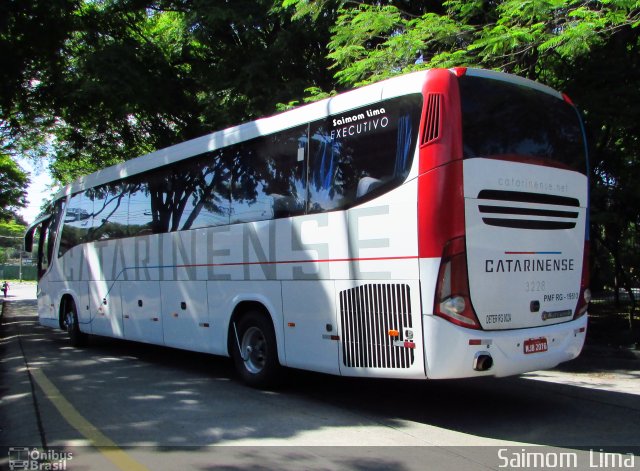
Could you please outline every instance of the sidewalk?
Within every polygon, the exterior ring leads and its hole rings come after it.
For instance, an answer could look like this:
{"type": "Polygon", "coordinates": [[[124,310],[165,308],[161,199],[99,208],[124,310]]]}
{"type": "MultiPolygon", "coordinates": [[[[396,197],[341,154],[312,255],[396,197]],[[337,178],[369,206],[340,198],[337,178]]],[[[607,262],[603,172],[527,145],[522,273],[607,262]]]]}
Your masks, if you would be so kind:
{"type": "Polygon", "coordinates": [[[0,291],[0,301],[3,305],[5,301],[12,301],[35,300],[36,296],[37,284],[34,282],[15,282],[11,283],[6,297],[2,296],[2,294],[0,291]]]}
{"type": "MultiPolygon", "coordinates": [[[[37,321],[35,317],[36,311],[36,283],[16,283],[11,285],[7,298],[0,296],[2,302],[0,306],[0,447],[8,447],[20,444],[42,447],[43,442],[35,399],[36,390],[28,372],[22,344],[22,334],[33,329],[37,321]],[[7,441],[10,435],[12,441],[7,441]]],[[[0,470],[3,465],[0,461],[0,470]]]]}
{"type": "Polygon", "coordinates": [[[640,410],[640,390],[638,386],[640,382],[640,351],[595,344],[587,344],[579,357],[574,360],[561,364],[552,370],[538,371],[523,375],[524,378],[598,390],[621,392],[638,397],[636,409],[640,410]]]}

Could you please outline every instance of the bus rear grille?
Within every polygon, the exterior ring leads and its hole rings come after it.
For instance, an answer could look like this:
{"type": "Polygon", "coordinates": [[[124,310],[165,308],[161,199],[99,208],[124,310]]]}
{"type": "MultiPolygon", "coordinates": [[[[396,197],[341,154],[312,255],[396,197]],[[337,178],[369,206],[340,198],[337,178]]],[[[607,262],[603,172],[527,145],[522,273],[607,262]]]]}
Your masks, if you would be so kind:
{"type": "Polygon", "coordinates": [[[385,368],[409,368],[414,362],[414,349],[393,345],[402,337],[405,328],[412,328],[410,293],[409,286],[405,284],[367,284],[340,292],[340,303],[342,331],[343,364],[348,367],[385,368]],[[399,332],[399,337],[393,337],[388,334],[391,329],[399,332]]]}
{"type": "Polygon", "coordinates": [[[548,206],[544,208],[536,208],[517,206],[510,206],[486,204],[479,205],[478,209],[482,214],[483,221],[486,225],[519,229],[550,230],[570,229],[575,228],[579,214],[576,210],[565,208],[561,209],[557,206],[573,208],[579,207],[579,201],[575,198],[546,194],[496,190],[482,190],[477,197],[481,200],[489,200],[513,203],[524,203],[548,206]],[[549,206],[556,206],[551,210],[549,206]],[[525,216],[532,216],[535,218],[529,218],[525,216]]]}

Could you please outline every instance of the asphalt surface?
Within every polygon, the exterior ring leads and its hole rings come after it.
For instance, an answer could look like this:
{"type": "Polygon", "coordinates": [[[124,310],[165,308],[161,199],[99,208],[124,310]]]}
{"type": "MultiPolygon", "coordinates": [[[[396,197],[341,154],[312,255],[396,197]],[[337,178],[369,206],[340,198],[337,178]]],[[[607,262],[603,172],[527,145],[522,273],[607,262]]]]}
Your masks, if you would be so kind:
{"type": "Polygon", "coordinates": [[[565,469],[640,469],[640,361],[635,351],[589,346],[579,358],[554,370],[535,372],[515,378],[424,382],[350,379],[289,370],[287,383],[278,391],[257,391],[238,384],[229,359],[124,341],[94,338],[87,349],[70,348],[64,332],[42,328],[36,321],[35,285],[12,285],[4,308],[0,333],[0,469],[7,469],[26,453],[28,466],[41,466],[46,462],[61,469],[434,469],[546,469],[565,463],[565,469]],[[527,462],[530,453],[542,453],[542,462],[527,462]]]}

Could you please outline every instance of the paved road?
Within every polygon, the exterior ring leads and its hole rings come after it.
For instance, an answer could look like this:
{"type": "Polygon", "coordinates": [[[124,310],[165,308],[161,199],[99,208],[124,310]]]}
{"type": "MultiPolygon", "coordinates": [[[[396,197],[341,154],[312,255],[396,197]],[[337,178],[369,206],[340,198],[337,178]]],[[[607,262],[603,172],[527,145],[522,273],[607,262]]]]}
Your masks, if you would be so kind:
{"type": "MultiPolygon", "coordinates": [[[[47,449],[49,463],[66,463],[66,469],[386,469],[480,470],[509,468],[540,469],[520,465],[537,449],[549,466],[569,459],[567,469],[591,469],[605,458],[640,470],[640,386],[640,361],[602,350],[587,351],[585,356],[557,370],[504,379],[429,382],[356,380],[292,371],[285,387],[273,393],[246,388],[236,381],[229,359],[107,339],[94,339],[87,349],[71,349],[64,334],[38,326],[32,287],[13,287],[5,308],[0,335],[0,468],[19,455],[19,446],[40,464],[47,449]]],[[[599,469],[617,469],[606,464],[599,469]]]]}

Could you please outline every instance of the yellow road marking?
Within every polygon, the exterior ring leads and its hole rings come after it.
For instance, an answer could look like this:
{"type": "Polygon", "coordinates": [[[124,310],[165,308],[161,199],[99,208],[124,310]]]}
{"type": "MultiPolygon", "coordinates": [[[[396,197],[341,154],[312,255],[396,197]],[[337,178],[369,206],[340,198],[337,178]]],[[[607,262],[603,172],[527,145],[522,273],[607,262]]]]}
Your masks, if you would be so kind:
{"type": "Polygon", "coordinates": [[[132,458],[122,450],[111,440],[80,414],[76,408],[67,400],[59,390],[40,369],[32,368],[30,371],[33,378],[66,421],[78,431],[86,438],[108,459],[120,469],[124,471],[149,471],[149,469],[132,458]]]}

